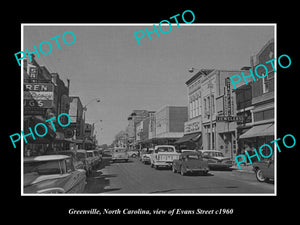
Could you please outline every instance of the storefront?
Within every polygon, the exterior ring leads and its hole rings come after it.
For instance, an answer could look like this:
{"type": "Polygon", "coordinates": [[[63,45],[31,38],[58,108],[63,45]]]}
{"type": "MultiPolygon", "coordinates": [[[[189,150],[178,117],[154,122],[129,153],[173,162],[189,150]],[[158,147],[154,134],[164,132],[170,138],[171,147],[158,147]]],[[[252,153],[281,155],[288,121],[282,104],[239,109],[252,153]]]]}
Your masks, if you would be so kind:
{"type": "MultiPolygon", "coordinates": [[[[52,149],[52,143],[55,138],[56,134],[53,130],[51,125],[49,125],[43,120],[38,116],[27,116],[25,117],[24,118],[24,134],[29,134],[29,128],[33,129],[34,125],[40,123],[44,123],[47,127],[47,134],[42,137],[36,136],[33,131],[34,139],[33,139],[32,135],[26,136],[27,144],[24,140],[24,156],[35,156],[42,155],[47,151],[51,149],[52,149]]],[[[39,130],[41,126],[40,125],[37,129],[38,134],[39,133],[43,133],[44,131],[45,130],[41,131],[39,130]]]]}
{"type": "Polygon", "coordinates": [[[202,140],[201,117],[198,117],[184,123],[184,136],[175,142],[176,145],[178,145],[178,148],[183,149],[202,149],[202,140]]]}

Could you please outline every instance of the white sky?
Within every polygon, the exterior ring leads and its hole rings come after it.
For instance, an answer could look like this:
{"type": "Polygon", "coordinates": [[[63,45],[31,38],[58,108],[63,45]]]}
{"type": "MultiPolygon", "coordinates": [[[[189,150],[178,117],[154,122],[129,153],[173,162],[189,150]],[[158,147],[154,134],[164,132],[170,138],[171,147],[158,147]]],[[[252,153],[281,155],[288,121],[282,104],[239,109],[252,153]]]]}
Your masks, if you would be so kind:
{"type": "MultiPolygon", "coordinates": [[[[192,24],[178,28],[176,24],[172,24],[172,30],[167,34],[161,34],[158,38],[155,33],[151,34],[152,40],[148,39],[147,34],[141,41],[140,46],[135,39],[134,33],[147,27],[149,31],[153,29],[152,25],[138,26],[99,26],[53,26],[47,25],[39,26],[25,25],[24,30],[24,50],[28,47],[28,51],[33,51],[33,44],[38,47],[40,43],[66,31],[72,31],[77,38],[73,45],[65,45],[60,36],[58,40],[62,49],[57,48],[54,40],[50,41],[53,47],[51,54],[35,58],[40,65],[45,65],[52,72],[57,72],[62,80],[70,79],[70,96],[79,96],[84,106],[92,99],[99,97],[102,102],[89,104],[86,114],[86,121],[92,123],[98,120],[104,121],[96,124],[97,137],[100,144],[106,143],[110,145],[116,133],[126,128],[128,115],[135,109],[158,110],[166,105],[187,106],[187,93],[185,82],[194,74],[188,73],[189,68],[239,69],[244,66],[250,66],[250,56],[258,52],[263,45],[274,36],[274,26],[262,26],[258,24],[254,26],[199,26],[202,24],[192,24]]],[[[47,43],[42,48],[47,53],[47,43]]]]}

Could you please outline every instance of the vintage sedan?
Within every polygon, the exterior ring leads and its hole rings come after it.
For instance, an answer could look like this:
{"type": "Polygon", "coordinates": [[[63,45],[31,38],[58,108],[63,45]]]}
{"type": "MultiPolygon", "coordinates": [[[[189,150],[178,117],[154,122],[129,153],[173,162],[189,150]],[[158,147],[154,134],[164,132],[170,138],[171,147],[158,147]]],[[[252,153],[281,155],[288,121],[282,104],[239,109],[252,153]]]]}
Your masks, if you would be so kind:
{"type": "Polygon", "coordinates": [[[101,155],[99,150],[93,150],[94,152],[94,154],[96,158],[96,165],[99,166],[102,160],[102,153],[101,155]]]}
{"type": "Polygon", "coordinates": [[[83,162],[84,164],[84,168],[86,171],[87,176],[89,176],[91,174],[92,170],[92,163],[90,159],[88,158],[86,150],[82,149],[78,149],[80,150],[76,150],[76,155],[78,159],[79,160],[83,162]]]}
{"type": "Polygon", "coordinates": [[[53,152],[47,152],[47,155],[66,155],[72,157],[72,159],[75,169],[85,169],[84,162],[83,162],[77,158],[76,151],[74,150],[63,150],[65,151],[53,152]]]}
{"type": "Polygon", "coordinates": [[[178,160],[174,160],[172,166],[172,171],[175,172],[173,173],[180,172],[181,175],[184,175],[188,173],[199,172],[205,175],[208,173],[209,169],[207,161],[204,161],[200,152],[189,151],[185,151],[180,155],[178,160]]]}
{"type": "Polygon", "coordinates": [[[143,150],[140,156],[140,159],[142,163],[146,164],[150,164],[151,160],[151,155],[154,151],[154,149],[149,149],[147,150],[143,150]]]}
{"type": "Polygon", "coordinates": [[[89,160],[91,164],[93,169],[97,166],[97,161],[98,159],[93,150],[87,150],[87,154],[88,160],[89,160]]]}
{"type": "Polygon", "coordinates": [[[259,182],[265,182],[271,179],[274,180],[274,161],[273,159],[269,159],[267,160],[257,161],[252,164],[254,172],[255,172],[256,177],[259,182]]]}
{"type": "Polygon", "coordinates": [[[112,159],[111,157],[112,162],[119,161],[123,161],[128,162],[129,158],[129,156],[125,148],[117,148],[113,150],[112,155],[112,159]]]}
{"type": "Polygon", "coordinates": [[[229,157],[225,157],[221,151],[215,150],[200,150],[202,153],[203,158],[207,161],[210,169],[228,169],[233,166],[233,162],[232,161],[229,157]]]}
{"type": "Polygon", "coordinates": [[[42,156],[30,157],[24,158],[24,193],[41,193],[45,194],[56,193],[83,193],[86,183],[86,174],[85,170],[80,169],[76,170],[73,164],[72,157],[64,155],[44,155],[42,156]]]}
{"type": "Polygon", "coordinates": [[[130,149],[132,150],[127,150],[127,153],[129,157],[136,158],[139,154],[139,150],[135,149],[130,149]]]}

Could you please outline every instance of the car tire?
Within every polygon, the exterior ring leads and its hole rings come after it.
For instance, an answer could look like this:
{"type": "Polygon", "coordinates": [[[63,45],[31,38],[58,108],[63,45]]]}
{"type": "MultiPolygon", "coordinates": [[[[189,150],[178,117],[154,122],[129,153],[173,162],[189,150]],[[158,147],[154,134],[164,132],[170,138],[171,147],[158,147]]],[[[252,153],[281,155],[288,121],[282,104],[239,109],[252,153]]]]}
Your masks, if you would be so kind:
{"type": "Polygon", "coordinates": [[[261,169],[257,168],[255,171],[256,179],[260,182],[265,182],[266,180],[266,178],[264,177],[262,172],[261,169]]]}

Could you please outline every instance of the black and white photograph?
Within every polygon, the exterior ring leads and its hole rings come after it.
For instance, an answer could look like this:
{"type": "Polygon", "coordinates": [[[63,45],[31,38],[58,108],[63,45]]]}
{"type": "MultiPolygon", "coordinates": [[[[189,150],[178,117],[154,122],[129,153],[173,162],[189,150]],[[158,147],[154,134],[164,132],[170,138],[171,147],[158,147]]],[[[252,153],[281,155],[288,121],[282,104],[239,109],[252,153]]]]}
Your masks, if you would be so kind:
{"type": "MultiPolygon", "coordinates": [[[[276,156],[265,146],[260,150],[260,146],[276,139],[275,131],[276,125],[275,70],[276,62],[272,65],[269,61],[276,58],[276,24],[205,24],[169,23],[158,24],[22,24],[23,52],[17,55],[23,69],[23,131],[25,135],[22,143],[23,169],[22,189],[24,194],[46,195],[50,194],[109,195],[129,194],[136,195],[235,195],[276,195],[276,156]]],[[[276,146],[272,142],[271,151],[276,146]]]]}
{"type": "Polygon", "coordinates": [[[123,223],[148,222],[162,223],[162,219],[168,223],[179,222],[182,217],[184,223],[220,222],[233,224],[237,222],[263,223],[287,217],[291,219],[298,214],[296,205],[298,164],[297,141],[298,54],[296,19],[297,13],[292,12],[293,5],[283,3],[274,11],[270,5],[249,3],[239,4],[214,2],[212,7],[197,7],[169,6],[165,8],[160,5],[139,3],[137,8],[117,4],[113,7],[84,3],[48,3],[47,7],[42,7],[41,3],[28,2],[11,8],[17,8],[4,20],[3,34],[5,38],[2,64],[6,69],[3,111],[7,112],[5,119],[7,145],[2,154],[2,178],[4,214],[11,222],[34,223],[71,223],[75,222],[92,223],[114,223],[116,219],[123,223]]]}

